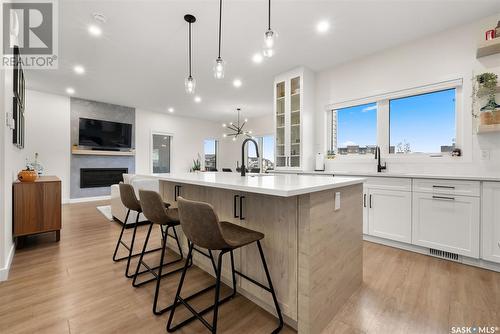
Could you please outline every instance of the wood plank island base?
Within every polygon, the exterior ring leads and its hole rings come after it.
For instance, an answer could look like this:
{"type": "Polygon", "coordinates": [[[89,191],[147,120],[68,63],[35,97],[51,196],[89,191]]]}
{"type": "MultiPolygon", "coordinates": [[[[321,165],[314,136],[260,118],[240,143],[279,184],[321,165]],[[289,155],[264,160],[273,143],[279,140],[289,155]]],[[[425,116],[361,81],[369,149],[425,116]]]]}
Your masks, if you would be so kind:
{"type": "MultiPolygon", "coordinates": [[[[263,247],[280,306],[286,322],[300,333],[321,333],[352,294],[361,286],[362,278],[362,178],[296,175],[252,175],[244,177],[230,173],[192,173],[188,174],[157,174],[151,177],[159,178],[161,195],[175,208],[178,195],[193,200],[208,202],[213,206],[221,221],[226,221],[265,233],[263,247]]],[[[250,246],[240,250],[235,255],[235,265],[237,270],[258,281],[265,282],[265,274],[261,264],[257,247],[250,246]]],[[[274,312],[271,294],[246,280],[237,280],[238,292],[270,312],[274,312]]],[[[196,254],[194,262],[202,269],[213,275],[213,268],[209,260],[196,254]]],[[[223,279],[228,285],[232,281],[229,256],[223,262],[223,279]]],[[[183,248],[187,249],[187,241],[183,237],[183,248]]]]}

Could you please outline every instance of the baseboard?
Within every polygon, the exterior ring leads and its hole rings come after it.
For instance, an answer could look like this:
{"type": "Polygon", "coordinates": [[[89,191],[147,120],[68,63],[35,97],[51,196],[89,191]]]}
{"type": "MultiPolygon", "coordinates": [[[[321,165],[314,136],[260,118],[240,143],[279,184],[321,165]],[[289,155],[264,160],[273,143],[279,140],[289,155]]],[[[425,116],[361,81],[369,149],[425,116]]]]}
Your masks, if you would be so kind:
{"type": "MultiPolygon", "coordinates": [[[[409,244],[397,241],[390,240],[364,234],[363,239],[370,242],[381,244],[387,246],[405,250],[425,255],[434,257],[429,254],[429,248],[409,244]]],[[[500,264],[495,263],[488,261],[480,259],[472,258],[466,256],[460,255],[459,261],[452,261],[455,262],[481,268],[493,271],[500,272],[500,264]]],[[[435,257],[447,261],[449,260],[439,257],[435,257]]]]}
{"type": "Polygon", "coordinates": [[[70,204],[79,203],[90,202],[95,201],[110,200],[111,196],[109,195],[107,195],[105,196],[88,197],[82,198],[78,198],[70,199],[69,202],[70,204]]]}
{"type": "Polygon", "coordinates": [[[5,267],[0,269],[0,283],[1,281],[5,281],[8,279],[9,271],[11,266],[15,251],[15,244],[13,243],[9,252],[9,255],[8,255],[5,267]]]}

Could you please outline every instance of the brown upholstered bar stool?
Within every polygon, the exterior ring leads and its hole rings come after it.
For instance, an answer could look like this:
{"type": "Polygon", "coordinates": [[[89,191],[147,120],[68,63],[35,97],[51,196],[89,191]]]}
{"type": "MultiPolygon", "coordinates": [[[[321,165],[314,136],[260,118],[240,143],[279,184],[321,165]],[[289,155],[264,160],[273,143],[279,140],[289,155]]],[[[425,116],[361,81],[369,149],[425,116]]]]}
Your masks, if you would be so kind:
{"type": "Polygon", "coordinates": [[[279,325],[272,333],[277,333],[283,328],[283,319],[260,241],[264,238],[264,234],[228,222],[220,221],[212,206],[207,203],[191,201],[178,197],[178,204],[181,226],[190,244],[186,264],[182,273],[170,315],[167,324],[167,331],[172,332],[182,327],[193,320],[198,319],[213,333],[217,333],[217,321],[219,305],[231,299],[236,293],[236,274],[271,293],[279,320],[279,325]],[[185,298],[180,296],[189,262],[192,261],[193,250],[194,246],[205,248],[211,251],[216,250],[220,251],[217,263],[214,305],[197,312],[188,302],[193,296],[185,298]],[[256,241],[267,280],[268,286],[258,282],[235,269],[233,250],[248,245],[256,241]],[[232,271],[233,293],[219,301],[222,266],[222,258],[225,253],[230,253],[232,271]],[[194,315],[172,327],[172,322],[177,306],[181,303],[194,315]],[[202,316],[213,309],[213,318],[211,326],[202,316]]]}
{"type": "MultiPolygon", "coordinates": [[[[132,285],[136,287],[143,285],[152,281],[156,281],[156,286],[153,304],[153,313],[159,315],[169,310],[172,305],[159,310],[157,309],[159,293],[161,278],[182,270],[183,267],[170,271],[166,273],[162,273],[162,267],[179,262],[183,260],[183,254],[175,228],[180,225],[177,209],[170,209],[166,208],[159,194],[155,191],[139,190],[140,203],[142,208],[143,213],[150,223],[149,228],[137,266],[132,285]],[[161,251],[160,262],[158,266],[152,267],[144,262],[144,255],[146,251],[153,225],[158,225],[163,232],[164,229],[161,251]],[[181,258],[165,263],[164,262],[165,253],[167,246],[167,240],[168,236],[173,237],[176,241],[178,249],[181,258]],[[151,274],[153,278],[138,283],[137,279],[139,275],[147,272],[151,274]],[[140,272],[141,265],[147,269],[140,272]],[[169,229],[172,229],[173,235],[168,234],[169,229]],[[158,272],[154,271],[158,268],[158,272]]],[[[189,267],[192,263],[187,264],[189,267]]]]}
{"type": "MultiPolygon", "coordinates": [[[[130,263],[132,257],[140,256],[141,252],[134,254],[133,255],[133,251],[139,218],[142,211],[141,205],[136,196],[133,187],[129,184],[119,183],[120,197],[123,204],[127,209],[127,213],[117,242],[113,256],[113,261],[117,262],[126,259],[127,263],[125,273],[125,277],[129,278],[135,277],[129,271],[130,263]],[[135,211],[137,214],[135,223],[133,225],[133,230],[132,239],[130,245],[124,242],[122,239],[126,226],[131,211],[135,211]],[[128,254],[129,255],[117,258],[117,254],[120,246],[122,246],[128,250],[128,254]]],[[[160,248],[153,249],[146,252],[148,253],[161,250],[161,246],[160,248]]],[[[162,237],[163,239],[163,232],[162,237]]]]}

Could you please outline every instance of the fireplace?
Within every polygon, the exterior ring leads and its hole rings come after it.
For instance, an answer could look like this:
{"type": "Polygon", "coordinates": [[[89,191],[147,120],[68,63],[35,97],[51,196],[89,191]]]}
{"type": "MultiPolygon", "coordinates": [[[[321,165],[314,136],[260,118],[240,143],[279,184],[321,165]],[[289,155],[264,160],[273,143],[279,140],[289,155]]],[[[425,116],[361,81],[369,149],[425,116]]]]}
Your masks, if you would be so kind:
{"type": "Polygon", "coordinates": [[[120,182],[123,181],[123,174],[128,172],[128,168],[80,168],[80,188],[88,188],[107,187],[120,182]]]}

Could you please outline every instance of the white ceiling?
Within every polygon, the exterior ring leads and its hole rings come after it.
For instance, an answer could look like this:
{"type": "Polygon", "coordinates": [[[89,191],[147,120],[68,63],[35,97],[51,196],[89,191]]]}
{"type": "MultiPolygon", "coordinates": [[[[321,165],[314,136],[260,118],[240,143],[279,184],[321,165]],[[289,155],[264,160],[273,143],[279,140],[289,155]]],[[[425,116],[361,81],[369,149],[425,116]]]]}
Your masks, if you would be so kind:
{"type": "Polygon", "coordinates": [[[78,97],[163,112],[169,107],[175,107],[175,114],[221,121],[233,117],[235,107],[241,107],[245,116],[252,117],[272,112],[272,83],[275,75],[302,64],[317,71],[440,31],[487,16],[500,11],[500,1],[302,1],[272,0],[272,28],[279,33],[275,56],[256,66],[250,58],[261,49],[267,18],[267,1],[249,1],[223,0],[223,42],[222,57],[227,61],[226,76],[221,82],[213,78],[212,65],[217,55],[218,0],[192,1],[78,1],[60,0],[59,70],[32,70],[27,75],[28,88],[64,95],[66,87],[74,87],[78,97]],[[184,82],[187,72],[187,23],[182,19],[185,13],[195,14],[197,21],[193,27],[193,75],[197,81],[196,93],[202,97],[202,102],[197,104],[184,91],[184,82]],[[107,18],[101,38],[91,37],[87,31],[94,12],[103,13],[107,18]],[[321,19],[330,20],[331,30],[325,35],[316,34],[315,25],[321,19]],[[75,64],[82,64],[87,72],[82,76],[76,75],[72,69],[75,64]],[[244,84],[239,89],[232,87],[233,78],[240,78],[244,84]]]}

